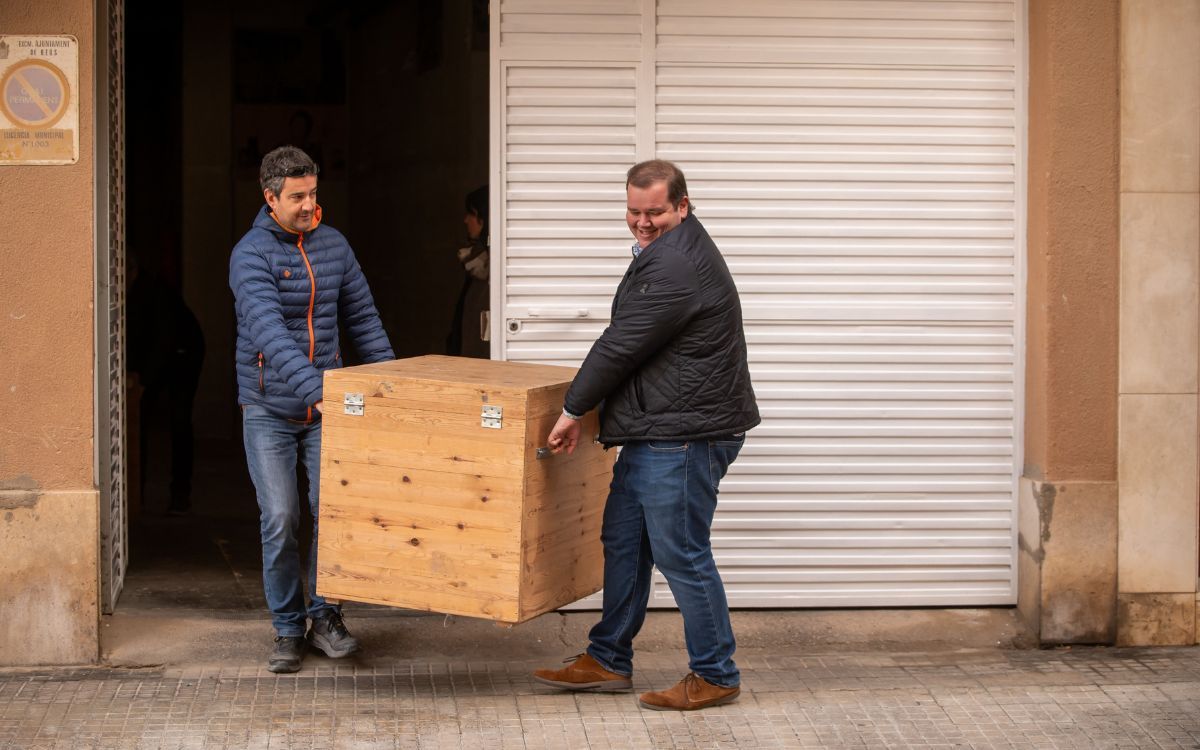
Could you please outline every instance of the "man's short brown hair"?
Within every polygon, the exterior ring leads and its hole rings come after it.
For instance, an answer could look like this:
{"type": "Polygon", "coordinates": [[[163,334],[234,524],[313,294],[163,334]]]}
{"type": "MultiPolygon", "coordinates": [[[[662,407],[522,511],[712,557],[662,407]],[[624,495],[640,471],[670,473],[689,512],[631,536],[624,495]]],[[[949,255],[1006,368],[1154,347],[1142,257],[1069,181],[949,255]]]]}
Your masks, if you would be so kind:
{"type": "Polygon", "coordinates": [[[666,160],[655,159],[641,162],[630,168],[627,174],[627,188],[631,185],[640,189],[646,189],[656,182],[666,181],[668,190],[668,198],[673,207],[678,207],[682,199],[688,195],[688,191],[684,174],[674,163],[666,160]]]}
{"type": "Polygon", "coordinates": [[[305,152],[291,145],[285,145],[277,148],[265,155],[260,166],[260,185],[263,190],[279,196],[286,178],[319,174],[319,168],[305,152]]]}

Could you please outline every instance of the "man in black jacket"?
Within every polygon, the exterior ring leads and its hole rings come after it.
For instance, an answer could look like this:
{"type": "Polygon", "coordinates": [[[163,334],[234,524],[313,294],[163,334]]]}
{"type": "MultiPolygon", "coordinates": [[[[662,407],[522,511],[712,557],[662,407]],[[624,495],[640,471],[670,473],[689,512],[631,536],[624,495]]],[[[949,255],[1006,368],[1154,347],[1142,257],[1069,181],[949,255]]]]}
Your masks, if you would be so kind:
{"type": "Polygon", "coordinates": [[[721,253],[693,214],[683,173],[671,162],[656,160],[636,164],[627,175],[627,222],[634,237],[633,259],[615,294],[609,326],[594,344],[566,395],[563,413],[547,439],[550,450],[573,452],[580,436],[579,416],[601,405],[601,442],[621,446],[603,519],[602,536],[605,553],[603,614],[589,634],[590,647],[564,669],[535,671],[536,681],[569,690],[613,691],[631,688],[633,641],[645,619],[653,565],[665,575],[682,615],[691,673],[670,690],[642,694],[640,705],[657,710],[691,710],[727,703],[739,695],[740,674],[732,658],[735,646],[724,589],[711,552],[710,533],[720,481],[740,450],[747,430],[760,422],[749,374],[739,295],[721,253]]]}

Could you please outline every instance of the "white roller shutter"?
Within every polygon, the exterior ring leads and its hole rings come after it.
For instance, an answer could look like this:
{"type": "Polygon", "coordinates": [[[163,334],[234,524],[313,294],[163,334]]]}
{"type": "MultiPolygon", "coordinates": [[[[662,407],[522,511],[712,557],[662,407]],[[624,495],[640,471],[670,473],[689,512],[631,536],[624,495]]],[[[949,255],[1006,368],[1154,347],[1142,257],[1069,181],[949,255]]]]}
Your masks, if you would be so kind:
{"type": "Polygon", "coordinates": [[[504,307],[499,319],[506,322],[507,360],[578,365],[602,329],[609,312],[615,283],[624,272],[629,256],[620,251],[629,235],[624,223],[624,172],[635,160],[636,70],[631,66],[510,65],[505,67],[504,90],[506,113],[504,151],[504,307]]]}
{"type": "MultiPolygon", "coordinates": [[[[639,158],[667,157],[685,169],[696,212],[725,254],[741,292],[754,381],[764,419],[724,483],[714,530],[714,547],[732,604],[739,607],[1015,604],[1015,509],[1019,456],[1022,212],[1020,207],[1023,19],[1015,2],[749,0],[733,4],[716,0],[593,0],[575,3],[505,0],[493,38],[495,230],[496,354],[510,360],[578,364],[605,325],[613,291],[628,262],[631,239],[624,225],[623,171],[639,158]]],[[[658,579],[652,603],[671,605],[666,584],[658,579]]]]}

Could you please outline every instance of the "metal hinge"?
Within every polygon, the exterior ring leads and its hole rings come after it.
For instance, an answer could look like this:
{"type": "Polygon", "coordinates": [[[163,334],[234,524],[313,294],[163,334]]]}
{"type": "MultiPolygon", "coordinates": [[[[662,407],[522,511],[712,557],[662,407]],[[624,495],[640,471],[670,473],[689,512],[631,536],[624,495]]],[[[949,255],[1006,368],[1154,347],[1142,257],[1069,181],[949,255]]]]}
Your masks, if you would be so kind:
{"type": "Polygon", "coordinates": [[[346,393],[343,400],[344,408],[344,413],[348,415],[361,416],[364,414],[364,397],[362,393],[346,393]]]}
{"type": "Polygon", "coordinates": [[[482,406],[481,421],[481,426],[486,428],[497,429],[502,429],[503,409],[501,406],[487,405],[482,406]]]}

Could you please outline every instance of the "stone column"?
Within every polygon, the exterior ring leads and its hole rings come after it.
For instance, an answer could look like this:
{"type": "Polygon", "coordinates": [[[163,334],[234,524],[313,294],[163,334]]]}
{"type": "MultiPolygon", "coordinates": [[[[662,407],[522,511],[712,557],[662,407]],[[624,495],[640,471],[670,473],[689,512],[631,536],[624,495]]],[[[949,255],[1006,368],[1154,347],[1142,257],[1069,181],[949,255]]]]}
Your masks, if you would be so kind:
{"type": "Polygon", "coordinates": [[[1198,263],[1200,248],[1200,0],[1123,0],[1121,6],[1120,359],[1118,644],[1125,645],[1187,644],[1196,643],[1197,575],[1198,333],[1198,263]]]}
{"type": "Polygon", "coordinates": [[[1019,608],[1041,643],[1111,643],[1115,637],[1117,547],[1118,243],[1118,0],[1029,0],[1029,107],[1027,323],[1024,464],[1019,506],[1019,608]]]}

